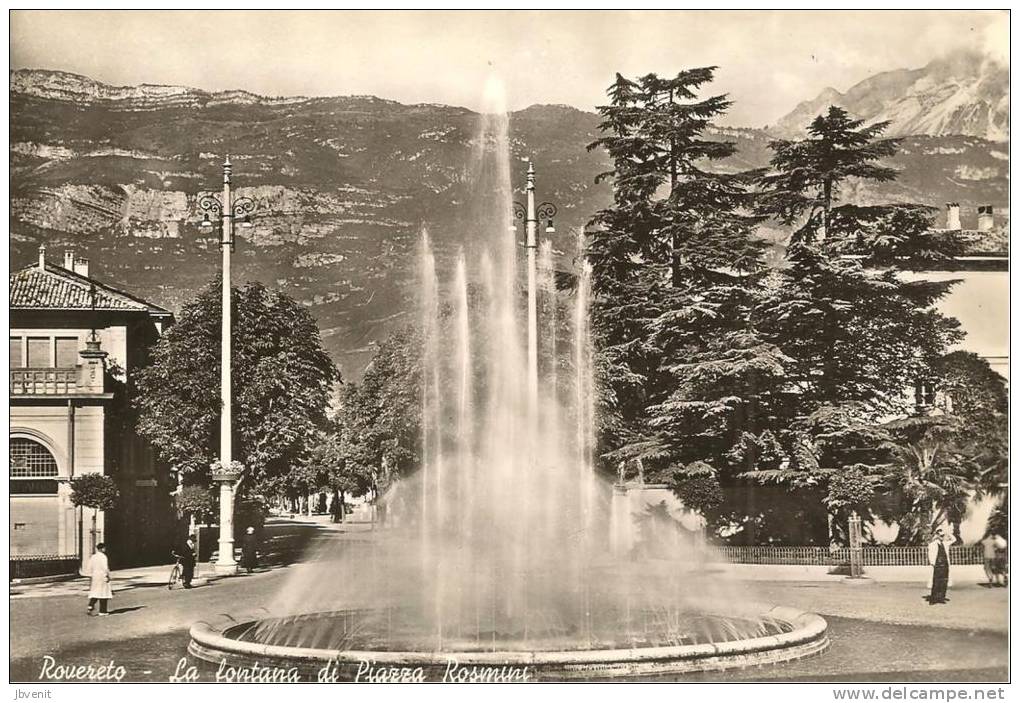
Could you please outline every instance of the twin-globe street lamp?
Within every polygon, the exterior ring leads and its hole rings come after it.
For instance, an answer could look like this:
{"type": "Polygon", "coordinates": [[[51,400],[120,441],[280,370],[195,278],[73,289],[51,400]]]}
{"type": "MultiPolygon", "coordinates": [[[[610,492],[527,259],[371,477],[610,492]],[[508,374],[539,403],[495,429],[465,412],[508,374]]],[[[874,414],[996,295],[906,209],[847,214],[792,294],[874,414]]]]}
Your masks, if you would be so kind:
{"type": "MultiPolygon", "coordinates": [[[[554,233],[553,218],[557,211],[556,205],[548,202],[544,202],[536,206],[535,197],[535,170],[533,164],[529,159],[526,186],[526,206],[518,202],[513,203],[513,219],[510,224],[510,228],[516,231],[516,220],[524,219],[526,226],[527,273],[528,337],[527,357],[528,365],[528,406],[533,410],[537,407],[538,389],[537,358],[538,354],[537,331],[537,271],[538,225],[540,219],[546,221],[545,233],[554,233]]],[[[532,412],[528,415],[536,418],[536,413],[532,412]]]]}
{"type": "Polygon", "coordinates": [[[233,249],[233,223],[236,218],[242,228],[251,228],[251,216],[256,210],[255,201],[247,197],[231,198],[231,163],[228,155],[223,164],[223,185],[222,200],[211,194],[201,197],[197,205],[204,216],[200,227],[203,232],[212,233],[216,221],[221,223],[222,279],[221,382],[220,457],[211,467],[212,478],[220,487],[220,508],[218,557],[213,569],[217,573],[237,573],[237,563],[234,557],[233,520],[234,491],[244,467],[232,459],[231,347],[231,253],[233,249]]]}

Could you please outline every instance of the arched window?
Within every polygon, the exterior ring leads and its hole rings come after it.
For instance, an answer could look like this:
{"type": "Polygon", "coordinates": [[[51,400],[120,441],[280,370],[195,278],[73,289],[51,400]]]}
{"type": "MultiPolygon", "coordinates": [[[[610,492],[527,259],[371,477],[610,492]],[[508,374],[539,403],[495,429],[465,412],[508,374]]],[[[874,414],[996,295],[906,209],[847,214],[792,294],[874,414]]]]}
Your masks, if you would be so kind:
{"type": "Polygon", "coordinates": [[[27,438],[15,437],[10,440],[10,478],[46,478],[55,477],[59,474],[57,464],[53,456],[47,448],[38,442],[27,438]]]}

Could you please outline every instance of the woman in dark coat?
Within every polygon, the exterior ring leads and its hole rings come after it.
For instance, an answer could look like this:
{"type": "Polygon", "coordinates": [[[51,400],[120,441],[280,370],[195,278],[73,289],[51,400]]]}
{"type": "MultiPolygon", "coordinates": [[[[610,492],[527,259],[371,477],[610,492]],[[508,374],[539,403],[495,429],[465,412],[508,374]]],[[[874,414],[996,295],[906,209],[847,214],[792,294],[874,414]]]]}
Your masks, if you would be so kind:
{"type": "Polygon", "coordinates": [[[242,541],[242,566],[246,569],[247,573],[252,573],[257,566],[257,540],[254,528],[249,526],[247,529],[242,541]]]}
{"type": "Polygon", "coordinates": [[[949,560],[944,532],[940,529],[935,532],[932,542],[928,546],[929,563],[933,566],[933,570],[928,601],[930,605],[947,603],[946,595],[949,584],[949,560]]]}

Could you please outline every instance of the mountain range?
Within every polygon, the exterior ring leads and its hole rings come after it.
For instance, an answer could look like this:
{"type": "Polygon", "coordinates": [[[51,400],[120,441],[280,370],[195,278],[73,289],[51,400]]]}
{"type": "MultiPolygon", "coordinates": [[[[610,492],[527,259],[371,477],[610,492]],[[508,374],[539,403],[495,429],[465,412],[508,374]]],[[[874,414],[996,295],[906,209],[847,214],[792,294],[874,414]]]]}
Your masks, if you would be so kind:
{"type": "MultiPolygon", "coordinates": [[[[179,86],[113,87],[79,75],[53,71],[19,70],[10,73],[11,268],[33,262],[41,241],[51,248],[54,261],[66,246],[91,259],[93,275],[174,310],[217,273],[218,236],[201,232],[197,198],[220,187],[222,155],[231,154],[236,193],[254,198],[260,207],[252,229],[240,231],[235,257],[235,280],[258,279],[302,301],[318,320],[326,346],[348,376],[357,376],[372,352],[372,343],[407,321],[415,299],[415,256],[422,226],[429,228],[443,271],[458,250],[478,239],[473,213],[470,163],[480,147],[479,114],[463,108],[432,104],[406,105],[370,96],[316,98],[259,96],[243,91],[210,92],[179,86]]],[[[860,201],[961,202],[965,227],[974,220],[977,205],[992,204],[1001,213],[1008,204],[1008,147],[989,126],[1005,124],[992,110],[986,123],[976,119],[940,120],[938,131],[918,113],[902,124],[922,131],[907,135],[891,164],[901,171],[898,181],[886,184],[854,184],[847,193],[860,201]]],[[[612,197],[608,184],[594,184],[594,176],[609,167],[604,152],[584,148],[598,136],[598,115],[564,106],[541,104],[509,115],[514,186],[523,187],[525,157],[534,159],[538,173],[538,196],[559,206],[553,243],[566,265],[572,257],[575,232],[612,197]]],[[[734,141],[739,151],[721,167],[736,170],[767,165],[770,139],[808,118],[816,107],[802,105],[771,130],[728,128],[712,129],[710,138],[734,141]]],[[[871,87],[875,97],[864,100],[863,83],[844,94],[846,105],[883,105],[870,118],[887,114],[903,101],[885,78],[871,87]]],[[[910,92],[941,74],[931,70],[926,80],[900,81],[910,92]]],[[[773,229],[762,235],[781,242],[784,233],[773,229]]],[[[991,96],[994,81],[990,73],[982,83],[991,96]]],[[[962,86],[949,70],[945,86],[962,86]]]]}
{"type": "Polygon", "coordinates": [[[891,136],[927,135],[934,136],[965,135],[1005,142],[1009,137],[1009,68],[979,53],[963,51],[937,58],[921,69],[904,69],[879,73],[856,84],[843,94],[830,86],[814,99],[803,102],[776,123],[770,131],[786,138],[803,136],[810,121],[830,105],[841,106],[851,114],[870,123],[889,122],[887,133],[891,136]]]}

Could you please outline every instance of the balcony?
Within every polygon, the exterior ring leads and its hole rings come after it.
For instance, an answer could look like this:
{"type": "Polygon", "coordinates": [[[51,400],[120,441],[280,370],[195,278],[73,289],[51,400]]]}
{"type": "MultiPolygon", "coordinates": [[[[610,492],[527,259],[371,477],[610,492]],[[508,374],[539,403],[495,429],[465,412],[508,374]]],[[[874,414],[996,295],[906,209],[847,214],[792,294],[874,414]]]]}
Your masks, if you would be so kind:
{"type": "Polygon", "coordinates": [[[10,370],[10,392],[11,396],[28,395],[64,395],[95,392],[87,387],[80,387],[78,382],[79,374],[79,367],[70,368],[19,368],[10,370]]]}

